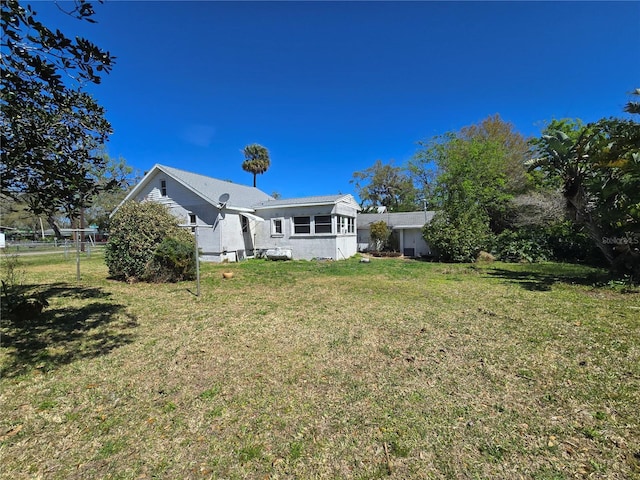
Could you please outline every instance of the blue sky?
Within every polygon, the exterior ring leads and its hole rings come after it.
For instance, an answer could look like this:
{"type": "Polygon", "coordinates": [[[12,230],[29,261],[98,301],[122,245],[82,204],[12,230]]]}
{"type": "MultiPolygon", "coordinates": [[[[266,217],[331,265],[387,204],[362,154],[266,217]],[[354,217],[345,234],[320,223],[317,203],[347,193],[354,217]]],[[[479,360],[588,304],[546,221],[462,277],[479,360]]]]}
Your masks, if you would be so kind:
{"type": "Polygon", "coordinates": [[[401,166],[416,152],[418,141],[469,125],[497,112],[525,135],[538,135],[546,119],[576,117],[589,121],[611,116],[622,116],[628,92],[640,86],[640,2],[151,2],[108,1],[95,5],[97,25],[66,18],[49,2],[33,3],[41,21],[70,35],[82,35],[118,57],[112,73],[98,86],[89,89],[106,110],[114,131],[107,148],[112,157],[124,157],[130,165],[144,172],[156,162],[248,185],[253,177],[241,169],[243,146],[257,142],[269,148],[272,167],[256,181],[263,191],[289,197],[353,192],[352,173],[369,167],[378,159],[401,166]]]}

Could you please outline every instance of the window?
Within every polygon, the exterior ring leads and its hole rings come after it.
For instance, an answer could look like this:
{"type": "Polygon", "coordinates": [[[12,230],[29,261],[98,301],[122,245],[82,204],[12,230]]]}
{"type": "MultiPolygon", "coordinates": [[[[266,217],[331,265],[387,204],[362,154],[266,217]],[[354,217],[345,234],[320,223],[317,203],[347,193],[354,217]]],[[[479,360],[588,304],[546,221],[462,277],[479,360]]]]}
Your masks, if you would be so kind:
{"type": "Polygon", "coordinates": [[[161,195],[162,197],[166,197],[167,195],[167,189],[166,180],[161,180],[161,195]]]}
{"type": "Polygon", "coordinates": [[[300,216],[293,218],[294,228],[294,234],[311,234],[310,220],[310,216],[300,216]]]}
{"type": "Polygon", "coordinates": [[[355,218],[352,217],[340,216],[338,220],[338,229],[339,233],[344,234],[351,234],[355,233],[355,218]]]}
{"type": "Polygon", "coordinates": [[[242,232],[245,233],[249,232],[249,225],[248,218],[244,216],[241,215],[241,220],[242,232]]]}
{"type": "Polygon", "coordinates": [[[194,225],[197,223],[196,219],[196,215],[192,213],[189,213],[189,224],[194,225]]]}
{"type": "Polygon", "coordinates": [[[283,234],[283,220],[280,218],[276,219],[272,219],[271,227],[271,232],[272,236],[282,236],[283,234]]]}
{"type": "Polygon", "coordinates": [[[331,215],[320,215],[314,217],[314,230],[316,234],[323,233],[332,233],[331,215]]]}

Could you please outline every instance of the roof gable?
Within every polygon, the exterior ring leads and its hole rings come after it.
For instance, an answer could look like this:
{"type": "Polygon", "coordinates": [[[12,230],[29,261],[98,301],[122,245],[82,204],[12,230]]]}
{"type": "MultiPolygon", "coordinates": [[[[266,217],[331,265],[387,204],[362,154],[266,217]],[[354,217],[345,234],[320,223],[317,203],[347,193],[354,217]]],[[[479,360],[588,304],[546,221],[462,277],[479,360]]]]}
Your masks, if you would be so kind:
{"type": "Polygon", "coordinates": [[[228,194],[229,198],[226,205],[226,209],[248,212],[256,210],[285,207],[283,208],[309,206],[346,204],[358,212],[362,209],[351,194],[343,194],[303,197],[288,199],[276,199],[256,188],[225,181],[163,165],[156,164],[130,192],[112,214],[126,201],[137,197],[149,184],[160,175],[166,175],[194,193],[212,205],[218,207],[221,195],[228,194]]]}
{"type": "Polygon", "coordinates": [[[125,198],[121,204],[130,199],[136,197],[141,190],[159,175],[165,174],[173,179],[212,205],[217,206],[221,195],[228,194],[229,198],[227,205],[227,209],[250,209],[253,204],[274,198],[256,188],[225,181],[163,165],[156,164],[144,177],[125,198]]]}

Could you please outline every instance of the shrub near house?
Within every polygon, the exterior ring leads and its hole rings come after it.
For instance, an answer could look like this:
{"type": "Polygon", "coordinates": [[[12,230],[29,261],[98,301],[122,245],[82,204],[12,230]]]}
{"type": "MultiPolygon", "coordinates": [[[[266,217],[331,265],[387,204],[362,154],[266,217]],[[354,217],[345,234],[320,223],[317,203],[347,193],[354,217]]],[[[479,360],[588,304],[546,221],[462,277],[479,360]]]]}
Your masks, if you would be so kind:
{"type": "Polygon", "coordinates": [[[105,258],[110,274],[113,278],[130,281],[140,280],[154,282],[179,281],[193,278],[195,274],[195,244],[192,234],[178,225],[176,217],[170,214],[165,206],[154,202],[145,202],[141,203],[130,201],[122,204],[111,220],[111,233],[106,247],[105,258]]]}

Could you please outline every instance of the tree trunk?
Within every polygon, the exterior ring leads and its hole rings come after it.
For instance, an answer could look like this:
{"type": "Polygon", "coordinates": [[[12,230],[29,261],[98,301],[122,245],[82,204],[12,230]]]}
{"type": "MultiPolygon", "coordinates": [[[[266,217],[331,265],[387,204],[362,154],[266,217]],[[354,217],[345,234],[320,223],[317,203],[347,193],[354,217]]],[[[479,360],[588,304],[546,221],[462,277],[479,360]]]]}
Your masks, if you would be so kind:
{"type": "Polygon", "coordinates": [[[85,212],[84,208],[80,208],[79,226],[80,232],[78,232],[80,236],[80,247],[82,252],[85,252],[85,235],[84,231],[85,225],[85,212]]]}
{"type": "Polygon", "coordinates": [[[591,215],[587,209],[586,195],[582,187],[576,189],[574,194],[569,195],[565,195],[570,211],[574,215],[576,223],[582,224],[586,226],[589,235],[600,251],[602,252],[610,267],[614,268],[615,258],[616,258],[612,246],[604,243],[604,236],[601,229],[593,220],[591,215]]]}
{"type": "Polygon", "coordinates": [[[59,228],[55,222],[53,216],[47,216],[47,222],[52,229],[53,229],[56,239],[60,240],[62,239],[62,235],[59,228]]]}

